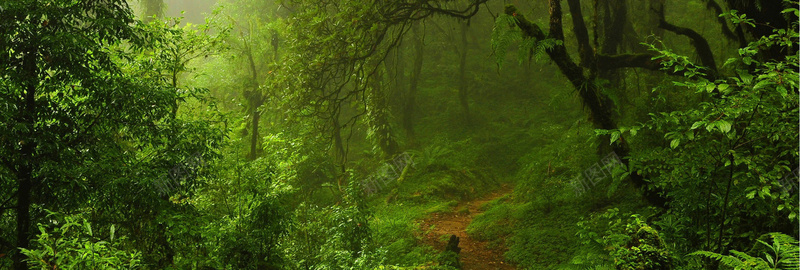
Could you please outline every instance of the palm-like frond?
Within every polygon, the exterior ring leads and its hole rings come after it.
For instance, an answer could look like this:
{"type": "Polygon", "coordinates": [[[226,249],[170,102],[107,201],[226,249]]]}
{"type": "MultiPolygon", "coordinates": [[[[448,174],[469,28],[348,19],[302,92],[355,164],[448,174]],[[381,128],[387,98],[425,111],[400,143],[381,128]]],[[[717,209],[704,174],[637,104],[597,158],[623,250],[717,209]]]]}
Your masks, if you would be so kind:
{"type": "Polygon", "coordinates": [[[758,242],[768,247],[770,252],[764,252],[763,257],[757,257],[735,250],[730,251],[731,255],[720,255],[722,254],[706,251],[699,251],[689,254],[693,256],[704,256],[718,261],[722,264],[737,270],[741,269],[744,270],[778,269],[787,270],[791,269],[794,270],[800,268],[800,249],[798,246],[798,241],[792,237],[781,233],[770,233],[769,236],[772,240],[772,244],[759,240],[758,242]]]}

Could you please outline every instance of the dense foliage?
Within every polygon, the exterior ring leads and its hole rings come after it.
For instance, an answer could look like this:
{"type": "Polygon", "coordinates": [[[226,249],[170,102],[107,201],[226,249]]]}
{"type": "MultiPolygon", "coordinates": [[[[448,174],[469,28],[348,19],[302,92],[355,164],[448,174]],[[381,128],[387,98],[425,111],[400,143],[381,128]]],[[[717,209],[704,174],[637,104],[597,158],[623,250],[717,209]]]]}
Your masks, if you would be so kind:
{"type": "Polygon", "coordinates": [[[797,269],[800,256],[798,245],[798,179],[800,104],[800,41],[797,1],[754,0],[616,1],[607,0],[499,1],[477,0],[242,0],[192,1],[192,6],[164,0],[6,0],[0,6],[0,269],[719,269],[797,269]],[[183,9],[204,14],[205,20],[165,17],[183,9]]]}

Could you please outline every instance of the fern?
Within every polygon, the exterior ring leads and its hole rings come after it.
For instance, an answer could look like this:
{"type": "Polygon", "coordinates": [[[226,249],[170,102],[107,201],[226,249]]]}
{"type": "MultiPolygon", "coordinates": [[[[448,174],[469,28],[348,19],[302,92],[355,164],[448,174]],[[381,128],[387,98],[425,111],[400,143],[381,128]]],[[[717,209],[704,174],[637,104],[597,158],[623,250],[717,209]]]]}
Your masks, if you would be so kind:
{"type": "MultiPolygon", "coordinates": [[[[778,233],[772,233],[768,235],[773,238],[773,245],[771,246],[761,240],[759,242],[770,248],[774,254],[779,255],[775,259],[773,267],[781,266],[781,269],[796,269],[800,268],[800,247],[798,247],[798,241],[790,236],[778,233]]],[[[769,262],[771,263],[774,261],[770,258],[769,262]]]]}
{"type": "Polygon", "coordinates": [[[732,250],[729,252],[733,255],[722,255],[717,253],[706,251],[699,251],[689,254],[693,256],[704,256],[718,261],[724,265],[736,269],[750,270],[773,269],[798,269],[800,266],[800,248],[798,248],[798,241],[792,237],[779,233],[771,233],[767,235],[772,238],[772,245],[760,240],[758,242],[769,248],[770,253],[764,252],[764,258],[752,256],[740,251],[732,250]]]}
{"type": "Polygon", "coordinates": [[[448,144],[442,145],[431,145],[425,148],[421,151],[408,151],[418,158],[413,161],[424,170],[437,165],[445,165],[445,161],[448,155],[452,155],[453,151],[448,144]]]}
{"type": "Polygon", "coordinates": [[[505,59],[509,47],[513,42],[521,40],[522,36],[520,31],[516,24],[516,18],[506,14],[501,14],[496,18],[491,38],[491,43],[496,63],[500,69],[505,59]]]}
{"type": "Polygon", "coordinates": [[[521,63],[527,60],[534,60],[539,61],[544,59],[544,56],[547,50],[549,50],[556,46],[562,45],[562,41],[550,38],[541,40],[537,40],[533,38],[524,38],[520,44],[519,62],[521,63]]]}
{"type": "Polygon", "coordinates": [[[762,260],[734,250],[730,252],[735,255],[722,255],[717,253],[706,251],[699,251],[689,254],[692,255],[697,255],[704,256],[709,258],[720,262],[724,265],[731,267],[735,269],[769,269],[764,261],[762,260]]]}
{"type": "Polygon", "coordinates": [[[517,26],[517,18],[506,14],[500,14],[496,19],[491,38],[491,43],[496,63],[499,69],[502,65],[508,52],[508,48],[515,42],[520,42],[519,47],[518,60],[520,63],[532,59],[539,60],[543,59],[545,53],[552,48],[563,44],[560,40],[550,38],[541,40],[528,37],[523,38],[521,31],[517,26]]]}

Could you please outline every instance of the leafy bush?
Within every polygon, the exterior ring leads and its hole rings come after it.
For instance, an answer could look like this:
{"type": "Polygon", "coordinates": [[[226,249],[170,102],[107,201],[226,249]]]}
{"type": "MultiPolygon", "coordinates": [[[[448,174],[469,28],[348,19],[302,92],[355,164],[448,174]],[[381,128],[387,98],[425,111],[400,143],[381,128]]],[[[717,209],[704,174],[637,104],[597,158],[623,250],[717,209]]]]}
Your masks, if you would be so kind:
{"type": "Polygon", "coordinates": [[[372,215],[362,200],[362,190],[357,182],[352,181],[347,187],[341,204],[322,207],[305,203],[301,203],[297,208],[294,219],[296,224],[283,245],[287,257],[290,269],[369,269],[383,263],[381,251],[376,248],[372,240],[372,233],[369,222],[372,215]]]}
{"type": "Polygon", "coordinates": [[[46,269],[136,269],[141,268],[141,252],[121,249],[121,243],[126,239],[122,237],[116,238],[115,226],[110,226],[107,237],[101,236],[92,229],[91,223],[81,216],[77,215],[69,215],[63,216],[52,212],[49,216],[51,225],[39,224],[38,226],[40,233],[34,241],[31,249],[22,249],[21,252],[28,257],[27,262],[31,268],[46,269]]]}
{"type": "MultiPolygon", "coordinates": [[[[292,201],[296,199],[297,190],[285,182],[294,176],[294,171],[287,169],[296,159],[288,154],[288,149],[276,147],[268,155],[246,163],[232,154],[215,164],[217,177],[210,179],[208,186],[192,203],[204,216],[194,219],[192,224],[183,227],[202,227],[192,236],[198,240],[193,245],[183,249],[192,252],[186,252],[174,266],[179,269],[203,267],[243,269],[272,269],[285,264],[281,244],[294,225],[292,201]],[[195,226],[198,222],[202,226],[195,226]]],[[[168,225],[181,217],[171,217],[164,222],[168,225]]],[[[178,235],[175,240],[189,237],[178,235]]]]}
{"type": "MultiPolygon", "coordinates": [[[[669,220],[673,228],[679,227],[694,228],[681,231],[669,229],[676,239],[686,239],[675,250],[687,253],[693,250],[713,250],[720,252],[730,249],[740,249],[752,242],[759,235],[774,231],[796,234],[798,221],[796,174],[798,155],[798,79],[797,28],[796,24],[786,29],[775,29],[773,34],[761,38],[738,50],[738,56],[726,60],[725,67],[731,72],[728,76],[713,78],[703,75],[708,70],[690,62],[688,57],[652,46],[660,55],[657,59],[670,71],[684,74],[684,80],[673,82],[676,86],[692,92],[689,97],[701,102],[683,109],[651,113],[648,122],[628,128],[621,128],[610,133],[613,141],[620,138],[620,134],[635,136],[638,130],[653,132],[664,139],[660,145],[631,153],[631,169],[646,177],[653,187],[663,191],[670,210],[659,218],[669,220]],[[768,50],[784,51],[786,55],[768,56],[768,50]]],[[[752,24],[756,23],[733,12],[734,21],[752,24]]],[[[798,14],[797,9],[786,9],[784,13],[798,14]]]]}
{"type": "Polygon", "coordinates": [[[606,261],[613,262],[617,269],[622,270],[655,269],[672,269],[674,260],[659,232],[643,221],[640,215],[634,214],[625,219],[620,216],[618,209],[610,209],[596,221],[595,226],[588,226],[590,222],[584,221],[578,223],[580,229],[578,233],[582,240],[583,244],[589,246],[589,250],[594,250],[595,252],[606,251],[608,256],[596,256],[594,260],[588,262],[594,264],[602,264],[606,261]],[[599,224],[606,224],[605,227],[599,224]],[[597,230],[604,230],[602,233],[597,230]]]}

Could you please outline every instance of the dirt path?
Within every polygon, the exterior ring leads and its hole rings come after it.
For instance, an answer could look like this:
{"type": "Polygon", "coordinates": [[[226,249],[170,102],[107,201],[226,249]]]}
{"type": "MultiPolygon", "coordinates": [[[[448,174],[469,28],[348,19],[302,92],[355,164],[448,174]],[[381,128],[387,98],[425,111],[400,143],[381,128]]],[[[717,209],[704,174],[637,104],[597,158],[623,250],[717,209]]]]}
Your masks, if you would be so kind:
{"type": "Polygon", "coordinates": [[[448,239],[450,235],[455,235],[460,238],[459,248],[461,248],[460,257],[462,269],[467,270],[511,270],[516,268],[505,261],[503,254],[506,248],[493,248],[489,247],[489,242],[474,240],[467,235],[466,229],[474,217],[481,213],[480,206],[511,192],[510,187],[504,186],[502,188],[486,196],[470,201],[463,202],[455,209],[462,209],[466,207],[469,211],[468,213],[439,213],[433,214],[421,222],[421,228],[423,232],[429,232],[422,237],[425,243],[432,246],[438,250],[444,250],[447,243],[439,239],[448,239]]]}

